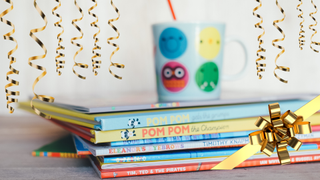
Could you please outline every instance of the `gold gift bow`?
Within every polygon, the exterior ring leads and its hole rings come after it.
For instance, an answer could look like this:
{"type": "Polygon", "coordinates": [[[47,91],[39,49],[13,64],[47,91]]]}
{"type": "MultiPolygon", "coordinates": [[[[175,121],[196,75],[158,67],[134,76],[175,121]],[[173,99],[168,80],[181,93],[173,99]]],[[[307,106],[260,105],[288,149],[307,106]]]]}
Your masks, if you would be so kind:
{"type": "Polygon", "coordinates": [[[266,154],[268,154],[271,150],[271,145],[277,147],[278,155],[282,164],[290,163],[290,158],[288,159],[285,157],[287,156],[286,145],[288,144],[296,150],[298,150],[301,145],[296,138],[292,138],[294,133],[299,133],[301,134],[310,133],[311,131],[310,123],[302,120],[308,118],[315,113],[320,109],[320,95],[315,98],[293,113],[288,110],[279,120],[280,114],[280,108],[274,105],[269,105],[270,111],[270,116],[272,123],[273,131],[270,132],[270,123],[263,118],[259,117],[256,123],[259,127],[264,129],[266,131],[260,131],[254,132],[250,134],[250,143],[246,145],[242,148],[227,158],[211,169],[212,170],[230,170],[232,169],[253,155],[260,150],[266,154]],[[286,135],[282,136],[284,132],[281,128],[281,124],[285,125],[288,132],[286,135]],[[271,139],[271,137],[275,139],[275,141],[269,142],[271,139]],[[286,142],[281,142],[284,138],[286,142]],[[286,141],[290,139],[292,137],[291,141],[286,141]],[[278,137],[280,141],[278,143],[278,137]],[[273,134],[275,131],[276,135],[273,134]]]}
{"type": "Polygon", "coordinates": [[[18,49],[18,45],[17,40],[13,37],[12,36],[15,32],[15,27],[13,23],[9,21],[4,19],[3,16],[7,15],[7,14],[14,9],[13,4],[11,0],[4,0],[11,5],[11,6],[0,14],[0,21],[12,27],[11,31],[3,35],[4,40],[9,40],[15,42],[15,44],[16,44],[14,48],[8,52],[8,59],[10,60],[9,65],[9,70],[6,74],[6,78],[9,83],[5,85],[6,98],[7,102],[7,109],[9,109],[9,113],[13,113],[14,112],[14,108],[9,104],[13,103],[18,102],[18,99],[19,98],[15,97],[20,95],[20,91],[9,90],[9,88],[13,87],[14,86],[19,86],[19,81],[16,80],[10,77],[10,76],[15,74],[19,76],[19,71],[13,67],[13,64],[16,63],[16,59],[12,54],[18,49]]]}

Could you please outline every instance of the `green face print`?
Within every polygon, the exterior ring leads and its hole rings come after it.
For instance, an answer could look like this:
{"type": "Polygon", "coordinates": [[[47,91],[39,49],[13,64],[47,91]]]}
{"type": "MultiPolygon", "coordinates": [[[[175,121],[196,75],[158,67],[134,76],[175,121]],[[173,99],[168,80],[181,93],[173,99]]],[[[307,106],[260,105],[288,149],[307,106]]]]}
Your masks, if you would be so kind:
{"type": "Polygon", "coordinates": [[[209,62],[205,63],[197,70],[196,75],[196,82],[199,88],[202,90],[206,92],[210,92],[214,90],[216,87],[218,83],[219,77],[219,70],[217,66],[214,62],[209,62]]]}

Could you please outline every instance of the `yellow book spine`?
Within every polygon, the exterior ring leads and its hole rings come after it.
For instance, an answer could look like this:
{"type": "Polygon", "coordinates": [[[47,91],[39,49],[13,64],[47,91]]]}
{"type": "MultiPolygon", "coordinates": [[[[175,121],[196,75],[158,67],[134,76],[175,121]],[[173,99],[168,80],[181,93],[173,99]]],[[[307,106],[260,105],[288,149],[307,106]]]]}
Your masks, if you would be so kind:
{"type": "MultiPolygon", "coordinates": [[[[180,125],[168,126],[161,126],[144,128],[130,129],[117,130],[107,131],[96,131],[92,130],[91,133],[96,137],[91,139],[92,142],[97,143],[101,143],[117,141],[145,139],[166,137],[179,136],[191,135],[206,134],[216,133],[233,132],[240,131],[259,130],[254,124],[258,117],[254,117],[252,118],[248,118],[227,120],[206,122],[198,123],[193,123],[180,125]]],[[[320,112],[308,118],[308,121],[310,121],[311,125],[320,125],[320,112]]],[[[264,117],[267,119],[269,117],[264,117]]]]}

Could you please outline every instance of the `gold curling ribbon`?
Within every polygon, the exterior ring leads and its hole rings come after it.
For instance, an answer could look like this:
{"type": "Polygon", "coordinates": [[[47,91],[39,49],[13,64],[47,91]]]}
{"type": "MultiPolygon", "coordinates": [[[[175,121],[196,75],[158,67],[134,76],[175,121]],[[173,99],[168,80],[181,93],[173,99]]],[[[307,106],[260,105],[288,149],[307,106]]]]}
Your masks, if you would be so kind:
{"type": "Polygon", "coordinates": [[[78,46],[80,49],[77,51],[76,52],[73,58],[74,60],[74,65],[72,69],[74,74],[78,76],[78,77],[82,79],[86,79],[87,78],[77,73],[74,69],[76,67],[84,68],[88,68],[88,65],[84,63],[77,63],[76,60],[75,61],[77,55],[83,50],[83,46],[81,44],[73,42],[75,41],[73,40],[77,40],[82,39],[84,34],[79,26],[78,26],[74,23],[82,20],[84,15],[81,8],[80,9],[79,5],[78,5],[76,0],[74,0],[74,3],[81,14],[82,15],[81,18],[77,19],[73,19],[72,21],[72,25],[82,34],[80,35],[82,36],[78,37],[71,38],[71,43],[74,45],[78,46]]]}
{"type": "Polygon", "coordinates": [[[316,42],[312,40],[314,36],[315,35],[317,34],[317,30],[314,28],[311,27],[316,26],[317,26],[317,21],[313,15],[317,13],[317,10],[318,11],[316,6],[313,1],[314,0],[311,0],[311,2],[313,5],[316,11],[311,13],[309,15],[313,20],[314,22],[315,20],[315,24],[313,24],[309,25],[309,29],[315,32],[312,34],[310,40],[311,38],[311,41],[310,48],[314,51],[318,53],[319,53],[319,50],[317,50],[312,47],[312,44],[316,45],[320,45],[320,42],[316,42]]]}
{"type": "Polygon", "coordinates": [[[269,111],[271,122],[270,122],[260,116],[255,123],[256,126],[262,130],[260,130],[249,134],[250,143],[246,145],[242,148],[227,158],[211,169],[212,170],[230,170],[232,169],[259,151],[260,151],[270,157],[276,147],[279,159],[279,160],[282,165],[290,163],[290,158],[287,149],[287,145],[291,146],[291,147],[297,151],[301,147],[302,143],[298,139],[294,137],[296,133],[297,134],[307,134],[312,132],[310,122],[304,121],[320,109],[320,95],[315,98],[309,102],[293,113],[290,110],[286,112],[281,116],[279,103],[269,104],[269,111]]]}
{"type": "Polygon", "coordinates": [[[58,46],[56,50],[56,52],[57,56],[55,57],[56,67],[56,71],[60,77],[61,73],[62,74],[60,70],[58,69],[64,68],[65,61],[64,60],[60,60],[60,58],[65,57],[65,54],[64,54],[58,51],[60,50],[64,50],[65,48],[65,47],[61,45],[62,41],[63,41],[61,37],[61,36],[64,32],[64,28],[63,27],[60,23],[62,22],[62,20],[61,16],[57,13],[53,12],[56,11],[60,6],[61,8],[61,4],[60,0],[56,0],[56,2],[60,3],[55,7],[53,8],[52,13],[54,15],[59,18],[61,19],[55,23],[54,22],[54,26],[61,28],[62,28],[62,30],[57,36],[58,42],[58,46]]]}
{"type": "Polygon", "coordinates": [[[30,61],[37,60],[39,60],[45,58],[47,53],[47,50],[43,43],[33,34],[44,30],[46,28],[47,24],[47,19],[45,15],[41,10],[38,5],[37,6],[36,0],[34,0],[34,6],[42,18],[45,22],[45,26],[41,27],[42,28],[32,29],[30,32],[30,34],[31,38],[35,40],[40,47],[44,50],[45,54],[37,56],[33,56],[28,59],[28,64],[32,67],[37,69],[43,71],[41,75],[37,77],[33,84],[32,88],[34,95],[30,103],[32,108],[35,112],[38,115],[47,119],[51,119],[51,117],[38,110],[32,103],[34,99],[38,99],[38,100],[51,103],[54,102],[54,98],[50,96],[44,95],[40,95],[36,94],[34,90],[35,86],[47,73],[45,68],[39,65],[34,64],[30,61]]]}
{"type": "Polygon", "coordinates": [[[302,4],[302,0],[299,0],[300,4],[297,5],[297,10],[298,10],[302,13],[298,15],[298,18],[300,18],[303,20],[300,22],[300,26],[299,39],[298,37],[299,42],[299,46],[300,50],[303,50],[303,47],[305,42],[304,38],[305,40],[305,36],[303,34],[306,32],[303,29],[303,24],[305,21],[304,17],[303,16],[303,12],[301,8],[300,7],[303,3],[302,4]]]}
{"type": "Polygon", "coordinates": [[[284,41],[285,37],[285,35],[283,31],[277,24],[278,23],[283,22],[286,16],[284,11],[282,7],[279,5],[278,0],[276,0],[276,4],[280,10],[284,17],[282,19],[273,21],[273,27],[274,25],[283,36],[283,38],[279,39],[272,40],[272,45],[277,48],[281,49],[281,52],[276,56],[275,61],[276,68],[274,70],[274,74],[277,79],[284,83],[288,83],[288,81],[281,78],[276,74],[276,70],[280,70],[285,72],[289,72],[291,68],[283,66],[278,66],[277,63],[278,58],[282,55],[285,51],[284,47],[280,46],[281,45],[276,45],[275,42],[284,41]]]}
{"type": "Polygon", "coordinates": [[[100,68],[101,61],[99,60],[94,60],[102,55],[94,51],[97,50],[101,50],[101,47],[96,44],[100,41],[99,40],[97,37],[100,32],[100,27],[95,23],[98,23],[98,18],[96,14],[90,12],[96,7],[97,7],[97,3],[96,0],[93,0],[91,1],[95,3],[95,5],[91,7],[88,11],[89,12],[87,13],[97,19],[96,20],[90,24],[93,28],[94,27],[98,28],[98,32],[93,35],[93,39],[95,40],[93,49],[92,50],[93,55],[92,58],[92,65],[94,74],[95,76],[99,73],[95,70],[98,68],[100,68]]]}
{"type": "Polygon", "coordinates": [[[111,0],[111,4],[117,13],[118,15],[119,16],[115,19],[110,19],[108,22],[109,25],[115,30],[118,35],[117,37],[111,37],[107,39],[107,43],[117,48],[113,51],[110,57],[111,66],[110,64],[109,68],[109,72],[116,78],[121,79],[123,78],[115,74],[111,71],[111,67],[124,68],[125,66],[125,65],[118,63],[113,63],[111,59],[112,59],[112,57],[115,53],[116,52],[120,49],[118,45],[110,42],[110,40],[118,39],[120,35],[120,34],[116,27],[112,24],[110,23],[116,21],[120,18],[120,14],[119,11],[115,5],[114,5],[112,0],[111,0]]]}
{"type": "Polygon", "coordinates": [[[258,36],[259,48],[257,51],[257,54],[258,58],[256,60],[257,75],[259,78],[260,80],[262,77],[261,72],[265,72],[266,63],[260,63],[259,61],[267,59],[263,56],[259,54],[262,52],[266,52],[266,50],[260,46],[263,44],[263,40],[261,39],[264,34],[265,36],[265,31],[261,24],[263,23],[263,18],[258,14],[254,12],[258,10],[258,9],[262,7],[262,2],[259,0],[255,0],[259,3],[261,3],[258,6],[253,9],[253,15],[262,20],[256,24],[255,23],[255,28],[259,28],[263,30],[263,33],[258,36]]]}
{"type": "Polygon", "coordinates": [[[16,40],[12,36],[15,32],[15,26],[9,21],[2,18],[11,11],[13,10],[13,2],[12,4],[11,0],[4,0],[11,5],[10,7],[0,14],[0,21],[12,27],[13,29],[9,32],[8,33],[3,35],[4,39],[7,40],[14,41],[16,44],[15,48],[8,52],[8,59],[10,60],[9,65],[9,69],[11,70],[7,72],[6,77],[6,78],[9,83],[6,85],[5,86],[6,97],[7,103],[7,109],[9,109],[9,113],[13,113],[14,112],[14,108],[8,104],[10,104],[16,102],[18,102],[18,99],[10,96],[19,96],[21,92],[17,91],[11,91],[7,89],[13,86],[19,86],[19,82],[9,77],[9,75],[15,74],[18,75],[19,73],[19,71],[12,67],[12,64],[16,62],[16,58],[11,55],[18,49],[18,44],[16,40]]]}

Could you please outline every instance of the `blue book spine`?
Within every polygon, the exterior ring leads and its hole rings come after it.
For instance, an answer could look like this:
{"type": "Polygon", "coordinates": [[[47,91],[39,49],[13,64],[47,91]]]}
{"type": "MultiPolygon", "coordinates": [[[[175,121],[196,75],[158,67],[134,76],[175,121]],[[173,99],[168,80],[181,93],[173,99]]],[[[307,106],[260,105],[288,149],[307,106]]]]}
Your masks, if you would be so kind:
{"type": "Polygon", "coordinates": [[[173,142],[182,142],[198,140],[202,140],[217,139],[226,138],[243,137],[247,137],[251,132],[255,132],[253,131],[242,131],[238,132],[218,133],[213,134],[193,135],[184,136],[166,137],[162,138],[144,139],[137,140],[119,141],[111,142],[111,146],[113,147],[120,146],[139,145],[148,144],[155,144],[173,142]]]}
{"type": "MultiPolygon", "coordinates": [[[[167,125],[173,125],[189,123],[212,121],[218,120],[233,119],[261,116],[268,115],[268,103],[256,103],[254,104],[232,105],[226,106],[204,107],[194,108],[181,110],[151,111],[148,113],[133,113],[128,115],[106,116],[101,116],[95,117],[96,122],[97,121],[101,123],[99,125],[95,125],[94,129],[100,129],[103,131],[115,130],[120,129],[130,129],[146,127],[151,127],[167,125]]],[[[295,111],[301,107],[309,101],[306,100],[294,100],[290,101],[282,101],[280,104],[281,109],[284,111],[288,110],[295,111]]]]}
{"type": "MultiPolygon", "coordinates": [[[[133,162],[154,161],[168,160],[177,159],[198,158],[207,157],[223,156],[227,156],[231,155],[241,148],[242,147],[236,148],[217,149],[201,150],[186,151],[178,152],[163,153],[147,154],[142,154],[134,156],[124,156],[108,157],[104,157],[103,159],[103,163],[120,163],[133,162]]],[[[318,145],[316,144],[305,144],[301,146],[299,150],[313,150],[318,149],[318,145]]],[[[292,147],[288,147],[288,151],[295,151],[292,147]]]]}

